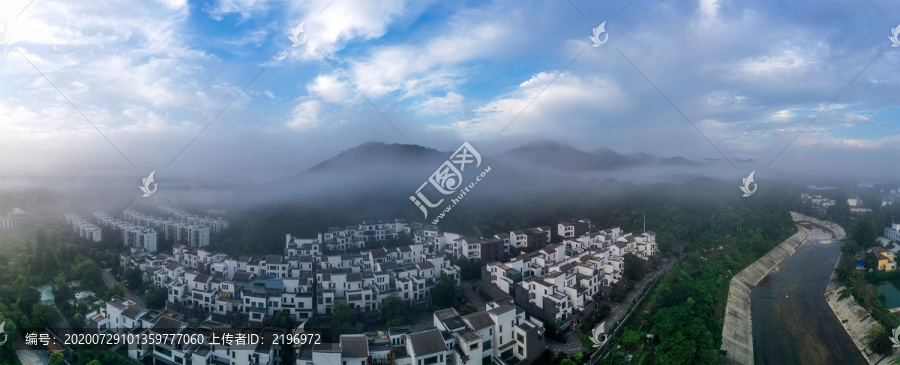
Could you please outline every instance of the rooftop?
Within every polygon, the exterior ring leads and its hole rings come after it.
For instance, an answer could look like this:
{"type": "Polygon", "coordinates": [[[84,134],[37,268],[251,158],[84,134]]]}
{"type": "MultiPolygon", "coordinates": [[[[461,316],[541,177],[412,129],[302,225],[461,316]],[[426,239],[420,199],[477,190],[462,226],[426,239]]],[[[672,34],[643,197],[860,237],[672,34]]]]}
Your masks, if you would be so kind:
{"type": "Polygon", "coordinates": [[[436,329],[412,334],[409,336],[414,354],[415,355],[420,356],[442,352],[446,351],[446,347],[442,334],[436,329]]]}

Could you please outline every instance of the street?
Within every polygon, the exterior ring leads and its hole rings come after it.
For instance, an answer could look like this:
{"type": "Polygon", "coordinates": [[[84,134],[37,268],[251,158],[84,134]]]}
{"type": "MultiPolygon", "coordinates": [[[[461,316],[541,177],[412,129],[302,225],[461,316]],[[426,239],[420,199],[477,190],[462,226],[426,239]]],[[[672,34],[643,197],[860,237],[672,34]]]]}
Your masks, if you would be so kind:
{"type": "MultiPolygon", "coordinates": [[[[125,291],[126,299],[127,299],[146,307],[143,301],[140,297],[135,294],[129,289],[126,286],[125,291]]],[[[110,273],[108,268],[102,271],[102,278],[107,287],[111,286],[117,282],[110,273]]]]}
{"type": "MultiPolygon", "coordinates": [[[[605,320],[601,321],[606,323],[606,331],[608,332],[615,327],[617,321],[621,320],[626,316],[631,305],[643,292],[644,288],[651,282],[673,265],[676,260],[672,259],[666,262],[655,272],[644,277],[626,297],[623,301],[612,310],[610,314],[605,320]]],[[[594,328],[596,329],[601,325],[599,324],[594,328]]]]}
{"type": "MultiPolygon", "coordinates": [[[[643,290],[653,281],[674,264],[675,260],[671,259],[666,262],[656,271],[645,276],[626,297],[624,300],[613,308],[608,316],[599,323],[594,329],[595,331],[600,325],[600,323],[606,323],[606,332],[609,332],[615,328],[616,322],[625,318],[631,305],[643,294],[643,290]]],[[[554,353],[565,353],[570,356],[572,356],[583,351],[580,339],[580,331],[577,326],[573,330],[567,333],[566,337],[567,343],[560,343],[548,338],[545,340],[547,348],[554,353]]]]}
{"type": "MultiPolygon", "coordinates": [[[[600,325],[605,323],[604,333],[610,334],[599,348],[603,350],[608,341],[612,341],[618,328],[617,322],[627,317],[629,309],[634,301],[647,294],[643,292],[649,283],[656,281],[660,276],[674,264],[676,260],[669,258],[658,270],[647,276],[628,294],[624,300],[611,311],[610,315],[595,326],[591,333],[597,333],[600,325]]],[[[602,351],[597,351],[590,358],[589,363],[594,364],[599,358],[602,351]]],[[[638,307],[633,308],[638,310],[638,307]]],[[[597,338],[598,341],[602,339],[597,338]]]]}

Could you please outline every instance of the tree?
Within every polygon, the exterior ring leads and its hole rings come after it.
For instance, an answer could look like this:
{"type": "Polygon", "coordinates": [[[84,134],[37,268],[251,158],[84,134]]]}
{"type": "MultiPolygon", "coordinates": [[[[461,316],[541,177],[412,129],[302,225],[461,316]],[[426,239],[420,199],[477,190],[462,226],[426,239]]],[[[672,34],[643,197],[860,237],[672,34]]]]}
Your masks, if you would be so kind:
{"type": "Polygon", "coordinates": [[[73,298],[72,291],[67,281],[65,273],[59,271],[59,274],[54,278],[53,282],[53,286],[52,290],[54,295],[54,300],[59,303],[65,302],[73,298]]]}
{"type": "Polygon", "coordinates": [[[140,289],[143,283],[143,273],[140,269],[136,268],[132,268],[128,273],[126,278],[127,286],[130,288],[135,290],[140,289]]]}
{"type": "Polygon", "coordinates": [[[638,281],[642,279],[644,274],[644,261],[639,257],[631,253],[626,253],[624,256],[624,273],[629,279],[638,281]]]}
{"type": "Polygon", "coordinates": [[[83,266],[81,272],[81,285],[92,286],[97,286],[102,284],[102,274],[100,269],[94,262],[90,261],[85,261],[78,265],[83,266]]]}
{"type": "Polygon", "coordinates": [[[436,283],[434,289],[434,294],[435,302],[439,307],[444,308],[452,307],[455,301],[456,287],[456,280],[445,274],[441,274],[436,283]]]}
{"type": "Polygon", "coordinates": [[[333,342],[339,342],[341,334],[353,333],[354,329],[350,321],[350,309],[345,301],[335,301],[335,302],[332,308],[332,318],[333,342]]]}
{"type": "Polygon", "coordinates": [[[631,350],[635,349],[640,343],[645,335],[645,333],[627,328],[623,332],[618,339],[621,344],[627,348],[631,350]]]}
{"type": "Polygon", "coordinates": [[[155,309],[164,308],[167,297],[166,289],[161,289],[154,285],[150,285],[147,290],[146,295],[147,307],[151,309],[155,309]]]}
{"type": "Polygon", "coordinates": [[[120,283],[116,283],[109,287],[108,292],[108,293],[110,297],[114,296],[123,297],[125,296],[125,288],[124,284],[120,283]]]}
{"type": "Polygon", "coordinates": [[[866,270],[873,270],[877,269],[878,265],[878,259],[875,253],[873,252],[868,252],[865,256],[865,266],[866,270]]]}
{"type": "Polygon", "coordinates": [[[4,331],[11,340],[5,341],[7,342],[0,347],[0,363],[18,363],[16,356],[14,335],[17,327],[16,323],[12,320],[0,315],[0,322],[4,327],[4,331]]]}
{"type": "Polygon", "coordinates": [[[386,327],[390,328],[391,327],[403,326],[409,324],[409,318],[406,312],[404,304],[401,298],[395,295],[390,295],[383,301],[381,309],[382,320],[384,320],[386,327]]]}
{"type": "Polygon", "coordinates": [[[18,299],[17,303],[21,311],[26,313],[31,310],[34,304],[40,303],[41,299],[41,293],[35,287],[31,286],[21,287],[18,293],[18,299]]]}
{"type": "Polygon", "coordinates": [[[52,309],[48,306],[44,304],[39,303],[34,305],[31,314],[31,323],[33,327],[40,328],[51,327],[55,325],[58,319],[58,315],[56,311],[52,309]]]}
{"type": "Polygon", "coordinates": [[[100,361],[96,360],[93,360],[89,362],[88,361],[87,365],[102,365],[100,361]]]}
{"type": "Polygon", "coordinates": [[[479,310],[470,303],[468,303],[463,307],[459,310],[460,315],[466,315],[477,312],[479,310]]]}
{"type": "Polygon", "coordinates": [[[853,236],[859,246],[866,248],[870,247],[874,244],[878,234],[875,222],[870,218],[866,219],[861,219],[858,221],[854,230],[853,236]]]}
{"type": "Polygon", "coordinates": [[[292,321],[290,313],[287,309],[282,309],[274,313],[272,326],[287,329],[292,328],[292,321]]]}
{"type": "Polygon", "coordinates": [[[893,344],[890,336],[884,326],[878,325],[870,330],[868,341],[868,348],[877,354],[886,356],[891,354],[893,349],[893,344]]]}
{"type": "Polygon", "coordinates": [[[62,353],[54,353],[50,355],[50,365],[64,365],[65,363],[65,359],[62,353]]]}
{"type": "Polygon", "coordinates": [[[76,328],[82,328],[84,324],[84,316],[80,313],[76,313],[73,317],[74,324],[72,325],[76,328]]]}

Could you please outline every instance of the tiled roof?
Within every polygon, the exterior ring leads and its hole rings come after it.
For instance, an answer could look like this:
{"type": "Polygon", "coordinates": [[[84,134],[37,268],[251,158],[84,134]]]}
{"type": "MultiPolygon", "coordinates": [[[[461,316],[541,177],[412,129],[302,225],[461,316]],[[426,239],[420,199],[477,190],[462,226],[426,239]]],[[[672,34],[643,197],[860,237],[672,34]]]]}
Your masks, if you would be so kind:
{"type": "Polygon", "coordinates": [[[410,335],[410,340],[412,343],[412,348],[414,353],[417,357],[446,351],[446,346],[440,331],[434,329],[428,331],[416,333],[410,335]]]}
{"type": "Polygon", "coordinates": [[[368,347],[368,339],[363,335],[342,335],[340,339],[341,355],[344,358],[366,358],[369,356],[368,347]]]}
{"type": "Polygon", "coordinates": [[[488,312],[477,312],[464,316],[470,323],[474,330],[478,330],[489,327],[495,325],[488,312]]]}
{"type": "Polygon", "coordinates": [[[132,305],[124,311],[123,311],[122,315],[126,317],[133,320],[137,318],[141,312],[145,311],[146,309],[140,306],[136,305],[132,305]]]}

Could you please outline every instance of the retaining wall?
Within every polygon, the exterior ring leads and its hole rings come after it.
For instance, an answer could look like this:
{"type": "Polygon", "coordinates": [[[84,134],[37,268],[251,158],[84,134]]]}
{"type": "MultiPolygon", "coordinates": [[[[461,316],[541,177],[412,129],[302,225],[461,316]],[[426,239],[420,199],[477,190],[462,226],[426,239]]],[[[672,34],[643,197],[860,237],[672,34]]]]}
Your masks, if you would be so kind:
{"type": "MultiPolygon", "coordinates": [[[[798,226],[798,232],[771,250],[765,255],[733,277],[730,284],[722,334],[722,345],[721,349],[727,352],[725,359],[730,364],[753,364],[753,346],[751,304],[751,289],[755,286],[785,258],[793,253],[794,249],[809,237],[809,231],[798,226]]],[[[796,221],[800,218],[792,213],[792,218],[796,221]]]]}
{"type": "MultiPolygon", "coordinates": [[[[840,293],[846,288],[838,282],[833,272],[831,278],[824,295],[827,302],[847,333],[869,364],[875,364],[881,356],[875,354],[870,350],[866,344],[870,330],[879,324],[871,315],[850,296],[840,300],[840,293]]],[[[897,352],[895,349],[893,358],[897,356],[897,352]]],[[[888,329],[889,333],[893,329],[888,329]]]]}
{"type": "Polygon", "coordinates": [[[843,228],[839,225],[835,223],[828,221],[824,221],[811,217],[795,212],[791,212],[792,218],[795,222],[802,221],[807,221],[824,227],[831,230],[837,240],[842,240],[846,238],[846,234],[843,228]]]}

